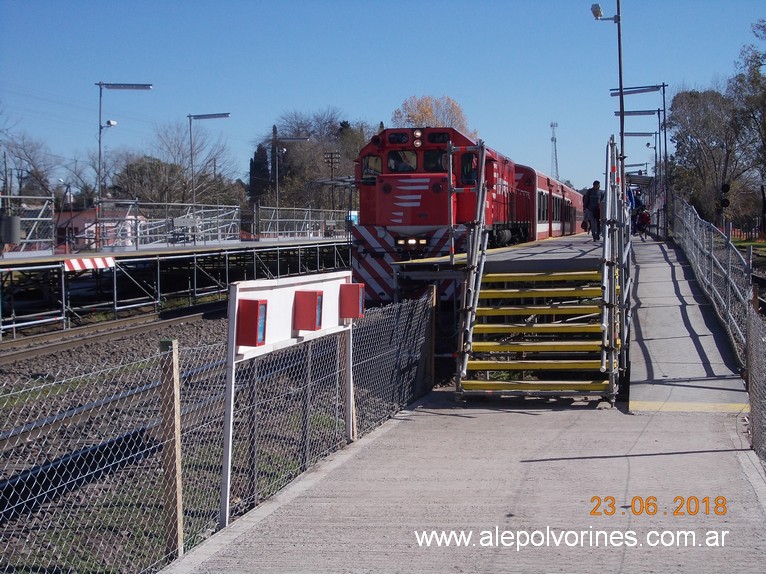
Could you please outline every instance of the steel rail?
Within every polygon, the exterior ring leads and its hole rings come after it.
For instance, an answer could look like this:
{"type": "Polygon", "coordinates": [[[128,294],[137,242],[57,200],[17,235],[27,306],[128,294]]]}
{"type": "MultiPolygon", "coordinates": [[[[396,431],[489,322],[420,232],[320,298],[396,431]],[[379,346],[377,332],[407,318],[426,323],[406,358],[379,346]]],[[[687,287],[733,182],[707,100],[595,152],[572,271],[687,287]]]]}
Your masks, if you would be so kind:
{"type": "Polygon", "coordinates": [[[118,339],[124,337],[153,331],[179,323],[200,320],[210,315],[211,310],[201,311],[197,309],[192,313],[185,313],[176,317],[164,319],[158,319],[156,314],[104,322],[78,328],[32,336],[0,344],[0,365],[6,365],[17,361],[35,358],[79,347],[89,343],[118,339]]]}

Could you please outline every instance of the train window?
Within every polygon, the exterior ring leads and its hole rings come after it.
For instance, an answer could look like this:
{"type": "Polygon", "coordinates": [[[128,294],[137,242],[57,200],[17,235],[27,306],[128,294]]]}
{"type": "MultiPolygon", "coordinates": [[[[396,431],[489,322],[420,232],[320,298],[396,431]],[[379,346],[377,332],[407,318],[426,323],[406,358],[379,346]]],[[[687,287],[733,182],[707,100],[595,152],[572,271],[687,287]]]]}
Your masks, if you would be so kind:
{"type": "Polygon", "coordinates": [[[450,134],[447,132],[432,132],[428,134],[427,139],[429,143],[444,144],[448,143],[450,140],[450,134]]]}
{"type": "Polygon", "coordinates": [[[388,142],[392,144],[404,144],[408,143],[409,139],[409,134],[405,133],[395,133],[397,132],[388,134],[388,142]]]}
{"type": "Polygon", "coordinates": [[[374,178],[382,172],[382,161],[380,156],[374,155],[373,154],[362,157],[362,178],[365,183],[374,183],[374,178]]]}
{"type": "Polygon", "coordinates": [[[389,151],[388,158],[388,169],[392,172],[398,173],[405,172],[411,172],[417,170],[417,156],[416,152],[408,150],[389,151]]]}
{"type": "Polygon", "coordinates": [[[425,172],[447,172],[447,157],[445,152],[441,150],[424,150],[423,163],[425,172]]]}
{"type": "Polygon", "coordinates": [[[478,173],[478,158],[476,154],[472,153],[467,153],[462,155],[461,164],[461,172],[463,185],[474,185],[477,183],[478,173]]]}

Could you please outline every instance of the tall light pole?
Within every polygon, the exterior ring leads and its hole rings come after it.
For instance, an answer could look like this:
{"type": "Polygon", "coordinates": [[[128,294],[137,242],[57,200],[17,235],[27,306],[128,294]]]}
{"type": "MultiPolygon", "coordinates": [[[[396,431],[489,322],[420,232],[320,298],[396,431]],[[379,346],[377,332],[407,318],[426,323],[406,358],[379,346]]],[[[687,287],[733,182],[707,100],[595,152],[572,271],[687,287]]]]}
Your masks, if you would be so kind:
{"type": "MultiPolygon", "coordinates": [[[[663,233],[666,238],[668,234],[668,225],[669,203],[668,198],[669,192],[667,188],[667,163],[665,163],[665,168],[662,173],[660,180],[663,184],[663,208],[664,212],[663,233]]],[[[652,116],[656,114],[658,119],[658,127],[657,132],[651,132],[651,135],[662,132],[663,122],[661,114],[662,110],[658,108],[651,110],[636,110],[624,111],[622,112],[624,116],[652,116]]],[[[667,158],[667,150],[665,147],[665,153],[667,158]]],[[[616,116],[619,112],[615,112],[616,116]]]]}
{"type": "Polygon", "coordinates": [[[667,238],[669,213],[668,210],[669,203],[668,166],[667,129],[666,106],[666,89],[668,85],[664,83],[659,84],[644,86],[627,87],[620,91],[612,89],[612,96],[623,94],[629,95],[661,91],[663,104],[662,109],[662,116],[660,119],[660,109],[657,110],[658,117],[659,131],[663,136],[660,141],[660,150],[664,150],[664,160],[662,152],[658,154],[662,161],[661,178],[659,179],[663,193],[664,201],[663,205],[665,213],[664,222],[664,234],[667,238]]]}
{"type": "Polygon", "coordinates": [[[276,211],[275,215],[276,221],[276,239],[279,240],[280,236],[280,231],[279,226],[280,222],[279,211],[279,157],[284,150],[280,150],[279,144],[283,142],[302,142],[309,141],[310,136],[296,137],[278,137],[277,127],[273,125],[272,150],[274,164],[275,182],[276,211]]]}
{"type": "Polygon", "coordinates": [[[196,210],[196,192],[194,168],[194,152],[193,137],[192,120],[199,120],[229,118],[231,113],[225,113],[197,114],[190,114],[187,116],[189,120],[190,159],[190,182],[192,194],[192,203],[193,233],[193,244],[196,245],[196,241],[198,229],[198,224],[196,210]]]}
{"type": "Polygon", "coordinates": [[[619,91],[620,137],[620,148],[619,152],[620,170],[620,179],[619,188],[624,197],[624,179],[625,175],[624,164],[625,159],[624,140],[624,97],[623,76],[622,53],[621,20],[621,0],[616,0],[616,6],[617,12],[615,16],[611,17],[604,17],[600,4],[592,4],[591,11],[596,20],[611,21],[617,24],[618,60],[619,91]]]}
{"type": "MultiPolygon", "coordinates": [[[[631,95],[661,91],[663,103],[662,112],[662,118],[660,124],[660,131],[663,136],[660,145],[660,149],[664,151],[664,159],[661,152],[658,157],[663,161],[663,169],[661,170],[663,174],[662,185],[667,191],[667,180],[666,182],[668,167],[667,144],[666,100],[666,89],[668,85],[664,83],[659,84],[644,86],[625,87],[622,91],[615,89],[611,89],[611,96],[617,96],[621,93],[625,95],[631,95]]],[[[659,117],[659,109],[657,112],[659,117]]]]}
{"type": "Polygon", "coordinates": [[[102,115],[102,102],[104,89],[115,90],[152,90],[153,84],[129,83],[112,83],[98,82],[94,84],[99,87],[99,120],[98,143],[98,160],[96,190],[96,248],[100,250],[100,235],[99,224],[101,208],[102,180],[102,133],[104,128],[116,126],[116,122],[110,120],[103,124],[102,115]]]}
{"type": "Polygon", "coordinates": [[[654,150],[654,175],[653,190],[647,207],[656,208],[655,202],[658,195],[659,186],[663,176],[662,163],[658,159],[658,153],[661,157],[662,141],[659,133],[655,131],[656,132],[626,132],[625,137],[639,137],[643,138],[654,137],[654,146],[647,142],[646,146],[654,150]]]}

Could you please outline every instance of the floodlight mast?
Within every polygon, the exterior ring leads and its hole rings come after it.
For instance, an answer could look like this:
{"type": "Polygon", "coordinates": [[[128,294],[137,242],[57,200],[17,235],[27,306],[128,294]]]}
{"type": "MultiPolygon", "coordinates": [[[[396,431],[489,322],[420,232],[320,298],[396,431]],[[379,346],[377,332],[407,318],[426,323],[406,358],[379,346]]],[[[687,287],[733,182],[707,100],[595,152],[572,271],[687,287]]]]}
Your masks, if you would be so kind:
{"type": "Polygon", "coordinates": [[[280,137],[277,131],[277,127],[273,125],[272,144],[273,153],[277,155],[274,159],[275,175],[275,195],[276,203],[275,214],[276,236],[276,240],[280,241],[280,220],[279,211],[280,207],[279,194],[279,158],[282,152],[287,150],[280,150],[279,143],[286,142],[304,142],[310,140],[310,136],[288,137],[280,137]]]}
{"type": "MultiPolygon", "coordinates": [[[[669,170],[668,163],[667,121],[666,114],[667,107],[666,102],[666,88],[669,86],[664,82],[660,84],[623,88],[622,93],[628,95],[645,93],[661,91],[663,104],[662,109],[662,117],[660,125],[660,129],[662,136],[660,143],[660,149],[664,150],[659,155],[662,160],[662,174],[661,181],[665,199],[665,211],[667,215],[668,208],[668,196],[670,192],[667,179],[669,170]]],[[[616,96],[620,94],[619,89],[612,89],[610,96],[616,96]]],[[[668,218],[666,215],[665,220],[666,227],[668,218]]],[[[667,237],[667,226],[664,233],[667,237]]]]}
{"type": "Polygon", "coordinates": [[[194,245],[196,245],[197,239],[198,227],[196,206],[197,202],[196,197],[196,192],[194,168],[194,154],[193,139],[192,120],[199,120],[230,118],[230,113],[225,113],[193,114],[188,114],[189,124],[190,154],[190,167],[192,199],[193,232],[192,236],[194,245]]]}
{"type": "Polygon", "coordinates": [[[625,154],[624,145],[624,97],[623,74],[622,42],[621,25],[621,0],[616,0],[616,15],[612,17],[604,17],[600,4],[592,4],[591,11],[596,20],[609,21],[614,22],[617,26],[618,56],[619,94],[620,124],[620,147],[619,154],[620,170],[619,179],[620,177],[619,187],[621,195],[624,195],[624,180],[625,176],[624,169],[625,154]]]}
{"type": "Polygon", "coordinates": [[[102,181],[102,133],[104,128],[116,126],[117,122],[109,119],[104,126],[102,118],[102,101],[104,89],[117,90],[152,90],[153,84],[137,83],[116,83],[98,82],[94,84],[99,87],[99,120],[98,143],[98,159],[96,189],[96,213],[95,217],[96,223],[96,249],[100,250],[100,235],[99,224],[101,207],[102,181]]]}

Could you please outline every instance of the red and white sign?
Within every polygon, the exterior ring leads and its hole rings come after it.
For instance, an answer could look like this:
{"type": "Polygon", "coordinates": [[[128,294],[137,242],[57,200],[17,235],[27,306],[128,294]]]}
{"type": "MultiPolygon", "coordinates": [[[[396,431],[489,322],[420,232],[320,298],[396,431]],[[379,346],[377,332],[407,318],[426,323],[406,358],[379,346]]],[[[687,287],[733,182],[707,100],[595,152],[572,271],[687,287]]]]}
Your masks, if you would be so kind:
{"type": "Polygon", "coordinates": [[[70,259],[64,261],[66,271],[81,271],[113,268],[115,265],[115,261],[113,257],[98,257],[94,258],[70,259]]]}

